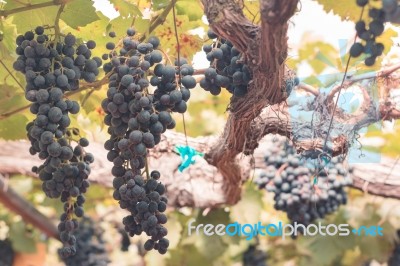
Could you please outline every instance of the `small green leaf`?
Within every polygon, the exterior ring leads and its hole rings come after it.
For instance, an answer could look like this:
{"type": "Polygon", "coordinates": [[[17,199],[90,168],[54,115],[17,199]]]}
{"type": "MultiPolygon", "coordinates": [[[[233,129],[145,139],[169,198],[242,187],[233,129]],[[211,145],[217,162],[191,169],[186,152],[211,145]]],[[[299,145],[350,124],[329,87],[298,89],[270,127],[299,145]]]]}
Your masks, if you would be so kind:
{"type": "Polygon", "coordinates": [[[65,23],[71,27],[76,29],[76,28],[85,26],[95,21],[100,19],[96,12],[92,1],[84,0],[75,0],[67,4],[62,13],[61,18],[65,23]]]}
{"type": "Polygon", "coordinates": [[[355,0],[338,0],[334,1],[328,0],[314,0],[320,3],[323,7],[324,10],[328,13],[332,11],[333,11],[333,13],[340,16],[342,20],[349,20],[356,21],[359,19],[361,12],[361,8],[357,5],[355,0]]]}
{"type": "MultiPolygon", "coordinates": [[[[54,25],[55,18],[58,10],[60,6],[55,5],[16,13],[10,16],[13,22],[17,27],[18,32],[23,34],[27,31],[32,30],[39,25],[54,25]]],[[[41,3],[50,2],[47,0],[29,0],[31,1],[5,1],[7,2],[4,7],[4,10],[11,10],[16,8],[20,8],[26,6],[26,4],[23,4],[29,2],[30,5],[41,4],[41,3]]]]}
{"type": "Polygon", "coordinates": [[[33,238],[30,234],[26,232],[25,225],[21,220],[20,222],[14,223],[11,224],[10,232],[10,236],[9,237],[12,243],[13,249],[18,252],[25,253],[34,253],[36,250],[36,244],[33,238]]]}
{"type": "Polygon", "coordinates": [[[16,29],[15,25],[13,25],[10,18],[4,20],[0,20],[0,37],[1,45],[3,45],[10,51],[14,51],[16,47],[15,40],[14,40],[16,33],[16,29]]]}
{"type": "Polygon", "coordinates": [[[109,1],[113,4],[115,9],[119,12],[121,16],[125,17],[132,16],[138,16],[142,17],[143,16],[141,12],[137,6],[125,0],[111,0],[109,1]]]}
{"type": "Polygon", "coordinates": [[[159,10],[165,8],[170,2],[170,0],[154,0],[152,1],[153,3],[153,10],[159,10]]]}
{"type": "Polygon", "coordinates": [[[244,186],[242,199],[235,205],[231,207],[231,212],[230,216],[233,221],[244,224],[247,223],[253,224],[258,222],[260,220],[260,216],[262,208],[262,193],[260,190],[256,189],[254,185],[249,183],[244,186]]]}
{"type": "Polygon", "coordinates": [[[2,138],[8,140],[15,140],[22,139],[26,138],[26,134],[25,127],[28,122],[28,120],[26,116],[20,114],[16,114],[9,117],[5,119],[0,120],[0,138],[2,138]]]}
{"type": "Polygon", "coordinates": [[[201,20],[202,16],[204,15],[203,10],[199,2],[200,1],[186,0],[181,0],[176,3],[177,14],[180,15],[187,15],[189,19],[189,21],[192,21],[201,20]]]}

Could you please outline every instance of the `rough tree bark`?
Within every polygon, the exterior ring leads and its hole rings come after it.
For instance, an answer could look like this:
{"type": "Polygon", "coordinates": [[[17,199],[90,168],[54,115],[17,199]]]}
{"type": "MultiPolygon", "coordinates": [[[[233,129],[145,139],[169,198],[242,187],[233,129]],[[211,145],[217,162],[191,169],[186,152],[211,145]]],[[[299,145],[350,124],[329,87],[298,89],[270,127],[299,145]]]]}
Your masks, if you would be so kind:
{"type": "MultiPolygon", "coordinates": [[[[166,186],[169,203],[172,207],[189,207],[212,208],[227,204],[227,197],[224,191],[226,181],[219,170],[215,167],[209,164],[203,158],[198,158],[195,164],[191,166],[182,173],[178,171],[178,167],[181,162],[180,156],[174,152],[175,145],[185,145],[185,136],[179,133],[167,131],[158,148],[152,152],[149,162],[151,169],[160,169],[163,174],[163,182],[166,186]]],[[[354,164],[353,181],[353,187],[371,194],[400,199],[400,164],[396,164],[394,159],[382,158],[379,163],[365,164],[367,163],[354,164]]],[[[22,174],[37,177],[31,170],[32,166],[39,164],[41,160],[20,151],[28,149],[30,144],[25,141],[1,141],[0,146],[0,173],[7,174],[22,174]]],[[[110,173],[112,165],[106,158],[106,153],[101,143],[92,142],[87,151],[96,154],[96,159],[93,165],[90,180],[107,187],[112,187],[112,177],[110,173]]],[[[259,146],[254,152],[253,156],[243,156],[237,159],[243,172],[251,173],[253,169],[265,169],[264,158],[265,151],[274,147],[273,139],[282,137],[275,135],[269,135],[262,139],[259,146]]],[[[188,137],[188,144],[202,152],[207,152],[218,138],[214,137],[206,137],[192,138],[188,137]]],[[[242,178],[241,182],[246,181],[242,178]]]]}
{"type": "MultiPolygon", "coordinates": [[[[374,104],[368,93],[364,93],[364,103],[359,114],[344,115],[340,108],[334,108],[334,100],[340,90],[344,90],[355,83],[357,79],[349,79],[342,85],[338,85],[328,94],[321,94],[315,89],[310,86],[303,84],[297,87],[315,96],[309,111],[312,111],[318,126],[313,125],[314,121],[302,121],[291,118],[285,83],[289,79],[295,74],[285,66],[288,51],[287,38],[288,20],[294,15],[299,1],[295,0],[282,1],[278,0],[260,0],[261,25],[254,25],[243,13],[243,7],[235,0],[202,0],[205,12],[211,27],[219,36],[230,41],[243,54],[243,60],[250,68],[253,78],[248,87],[248,94],[241,98],[232,98],[229,108],[229,117],[222,134],[217,142],[206,154],[205,158],[211,164],[217,167],[224,179],[224,188],[227,204],[235,204],[240,197],[241,180],[246,179],[236,157],[240,154],[251,155],[261,139],[267,134],[276,133],[290,138],[299,152],[303,152],[306,156],[315,157],[322,153],[326,153],[334,156],[346,153],[353,140],[357,130],[381,120],[399,119],[400,112],[388,98],[389,93],[382,94],[378,104],[374,104]],[[333,130],[331,130],[330,118],[334,119],[333,130]]],[[[387,77],[400,66],[393,66],[390,68],[377,73],[373,77],[380,78],[387,77]]]]}
{"type": "Polygon", "coordinates": [[[243,13],[242,8],[236,1],[202,0],[205,13],[210,23],[211,28],[220,36],[230,41],[244,54],[244,58],[253,74],[253,79],[249,84],[247,96],[240,98],[234,98],[229,108],[230,114],[220,141],[206,155],[207,161],[218,168],[221,172],[226,182],[225,190],[228,204],[233,204],[238,200],[240,193],[240,186],[242,177],[240,169],[235,159],[236,155],[244,151],[252,121],[258,116],[263,108],[268,105],[282,102],[287,96],[281,88],[285,88],[284,83],[284,77],[286,73],[286,68],[284,62],[287,56],[287,38],[288,20],[294,13],[297,6],[298,0],[291,0],[283,2],[277,0],[271,1],[260,1],[261,14],[262,20],[261,26],[255,25],[247,19],[243,13]]]}

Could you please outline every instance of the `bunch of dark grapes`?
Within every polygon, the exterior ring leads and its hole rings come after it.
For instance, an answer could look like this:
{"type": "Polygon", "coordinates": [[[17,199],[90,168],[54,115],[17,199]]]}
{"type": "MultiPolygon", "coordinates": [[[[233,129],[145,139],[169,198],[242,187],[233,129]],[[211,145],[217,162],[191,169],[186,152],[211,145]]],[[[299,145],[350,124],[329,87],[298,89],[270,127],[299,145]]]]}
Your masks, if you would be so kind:
{"type": "MultiPolygon", "coordinates": [[[[396,266],[400,265],[400,243],[396,243],[396,244],[391,256],[388,261],[388,266],[396,266]]],[[[397,231],[398,238],[400,238],[400,230],[397,231]]]]}
{"type": "Polygon", "coordinates": [[[121,236],[121,251],[125,252],[128,251],[131,244],[131,241],[129,236],[125,230],[123,229],[125,228],[118,228],[118,231],[121,236]]]}
{"type": "Polygon", "coordinates": [[[207,60],[210,61],[210,67],[205,70],[205,77],[200,81],[200,85],[204,90],[208,91],[213,95],[219,95],[221,91],[221,87],[225,88],[236,97],[243,97],[247,92],[248,85],[252,78],[252,75],[249,68],[243,60],[243,56],[236,47],[234,47],[232,43],[224,39],[220,38],[213,32],[210,29],[207,34],[209,38],[215,41],[210,45],[204,45],[203,50],[207,55],[207,60]]]}
{"type": "Polygon", "coordinates": [[[106,114],[103,122],[109,126],[108,131],[110,138],[105,144],[105,149],[109,151],[106,158],[114,164],[112,171],[114,178],[113,185],[115,189],[114,194],[114,199],[119,201],[120,207],[127,210],[131,213],[123,219],[123,223],[130,236],[146,233],[151,238],[144,243],[145,250],[157,249],[160,254],[166,254],[169,242],[165,237],[168,231],[163,225],[168,221],[164,212],[167,206],[167,198],[163,195],[165,191],[165,186],[159,182],[160,172],[153,170],[150,174],[147,162],[148,149],[155,147],[161,140],[161,134],[167,130],[175,128],[175,122],[171,115],[172,112],[184,113],[187,108],[186,103],[191,95],[189,89],[195,88],[196,82],[192,75],[194,71],[184,58],[175,61],[175,66],[163,64],[163,55],[158,49],[160,42],[158,38],[153,36],[145,42],[139,42],[135,37],[135,29],[127,29],[127,35],[122,40],[117,48],[113,42],[107,43],[107,48],[111,50],[109,54],[103,55],[103,59],[109,57],[111,61],[104,65],[105,71],[110,75],[107,96],[101,104],[106,114]]]}
{"type": "Polygon", "coordinates": [[[17,45],[16,52],[19,56],[14,63],[14,69],[23,73],[26,79],[25,96],[28,101],[32,102],[30,109],[31,113],[36,115],[35,119],[26,126],[28,137],[31,143],[30,152],[33,155],[37,154],[44,161],[42,165],[33,168],[43,182],[42,187],[47,196],[51,198],[61,198],[65,212],[61,217],[61,221],[59,225],[60,237],[65,246],[61,253],[64,258],[77,252],[74,246],[75,239],[72,233],[77,226],[77,222],[73,217],[82,217],[85,198],[82,194],[86,192],[89,185],[88,177],[90,172],[90,165],[94,160],[93,155],[83,150],[89,143],[87,139],[79,136],[79,130],[69,127],[71,122],[69,114],[77,114],[80,109],[79,104],[66,98],[68,92],[79,89],[79,80],[94,82],[102,64],[101,59],[97,57],[91,58],[91,51],[96,45],[94,41],[89,41],[85,44],[79,44],[73,35],[69,34],[57,41],[50,35],[45,34],[44,28],[39,26],[34,32],[30,31],[18,36],[16,40],[17,45]]]}
{"type": "MultiPolygon", "coordinates": [[[[356,23],[355,28],[358,36],[361,41],[354,43],[350,49],[350,55],[353,57],[358,57],[362,54],[366,54],[367,56],[364,61],[365,65],[370,66],[374,65],[377,57],[382,55],[384,48],[384,44],[376,42],[376,38],[381,35],[384,31],[384,25],[386,13],[386,8],[376,9],[378,8],[370,8],[368,12],[369,17],[370,21],[361,20],[356,23]]],[[[369,0],[357,0],[357,5],[361,7],[365,7],[369,2],[369,0]]]]}
{"type": "Polygon", "coordinates": [[[385,17],[386,21],[388,21],[392,23],[396,23],[399,24],[400,22],[400,2],[397,1],[399,0],[382,0],[382,3],[383,9],[385,12],[385,17]]]}
{"type": "MultiPolygon", "coordinates": [[[[87,217],[83,217],[79,223],[79,227],[76,231],[75,235],[76,239],[76,254],[72,256],[62,259],[66,266],[104,266],[108,265],[110,261],[107,254],[104,242],[102,238],[103,231],[98,227],[96,227],[94,221],[87,217]]],[[[59,252],[63,252],[61,249],[59,252]]]]}
{"type": "Polygon", "coordinates": [[[259,249],[258,249],[256,245],[250,245],[243,255],[243,266],[267,266],[267,261],[266,263],[267,258],[267,254],[263,251],[259,249]]]}
{"type": "Polygon", "coordinates": [[[12,266],[14,261],[14,257],[15,253],[12,247],[11,242],[7,239],[3,240],[0,240],[0,266],[12,266]]]}
{"type": "Polygon", "coordinates": [[[286,142],[275,147],[265,154],[266,169],[255,181],[258,186],[274,193],[274,208],[286,212],[289,219],[293,222],[307,226],[317,219],[321,218],[335,211],[342,204],[346,204],[347,200],[347,195],[344,189],[351,181],[343,165],[337,157],[331,159],[329,163],[323,170],[319,171],[318,178],[314,179],[314,173],[313,164],[302,159],[300,155],[296,154],[295,148],[286,142]],[[316,179],[317,183],[313,186],[316,179]]]}

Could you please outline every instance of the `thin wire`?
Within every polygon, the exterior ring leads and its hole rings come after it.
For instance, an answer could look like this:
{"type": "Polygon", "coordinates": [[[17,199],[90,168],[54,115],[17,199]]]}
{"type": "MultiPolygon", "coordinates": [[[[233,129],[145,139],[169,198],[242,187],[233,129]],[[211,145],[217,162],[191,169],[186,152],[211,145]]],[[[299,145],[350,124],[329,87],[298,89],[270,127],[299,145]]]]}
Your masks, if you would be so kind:
{"type": "MultiPolygon", "coordinates": [[[[176,19],[175,4],[172,6],[172,10],[174,26],[175,35],[177,46],[177,52],[178,70],[179,80],[178,84],[180,89],[181,89],[181,80],[180,61],[180,44],[178,35],[178,31],[176,23],[176,19]]],[[[183,124],[184,132],[185,136],[186,146],[189,146],[188,143],[186,127],[185,118],[184,113],[182,113],[183,124]]]]}
{"type": "MultiPolygon", "coordinates": [[[[323,164],[321,159],[324,154],[326,154],[326,148],[328,139],[333,125],[333,121],[334,115],[336,111],[343,86],[344,83],[346,79],[349,66],[351,58],[351,55],[349,54],[344,74],[337,97],[335,103],[331,117],[327,133],[325,139],[323,147],[322,152],[323,153],[318,156],[318,167],[316,167],[314,175],[313,188],[314,192],[315,190],[315,185],[318,181],[318,178],[319,174],[325,167],[329,163],[330,163],[331,158],[332,157],[328,156],[329,157],[328,161],[323,164]]],[[[363,16],[365,7],[363,7],[361,11],[360,17],[359,20],[361,20],[363,16]]],[[[353,45],[356,41],[358,36],[356,32],[356,34],[354,38],[353,45]]]]}
{"type": "Polygon", "coordinates": [[[9,68],[5,65],[1,59],[0,60],[1,65],[6,69],[6,70],[9,74],[20,87],[23,91],[25,91],[24,87],[22,85],[12,73],[9,68]]]}
{"type": "MultiPolygon", "coordinates": [[[[333,121],[334,115],[336,111],[338,104],[339,99],[341,94],[342,88],[343,90],[343,85],[346,79],[351,57],[350,53],[346,64],[345,72],[340,86],[340,87],[337,98],[336,99],[333,111],[331,117],[330,122],[325,140],[324,142],[323,151],[324,153],[326,150],[327,142],[333,125],[333,121]]],[[[363,16],[365,7],[363,7],[361,11],[360,18],[359,20],[361,20],[363,16]]],[[[353,43],[353,45],[356,41],[358,36],[356,32],[356,34],[353,43]]]]}

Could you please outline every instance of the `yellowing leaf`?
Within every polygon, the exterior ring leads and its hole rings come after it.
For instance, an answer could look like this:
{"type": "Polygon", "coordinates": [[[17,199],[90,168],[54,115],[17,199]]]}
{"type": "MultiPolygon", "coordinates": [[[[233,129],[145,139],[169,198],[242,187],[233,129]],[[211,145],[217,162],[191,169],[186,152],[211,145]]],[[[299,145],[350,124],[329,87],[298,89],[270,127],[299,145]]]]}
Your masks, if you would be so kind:
{"type": "Polygon", "coordinates": [[[84,0],[75,0],[68,3],[65,7],[61,15],[61,19],[72,28],[76,28],[84,26],[95,21],[99,19],[99,17],[97,14],[92,1],[84,0]]]}

